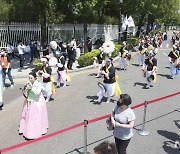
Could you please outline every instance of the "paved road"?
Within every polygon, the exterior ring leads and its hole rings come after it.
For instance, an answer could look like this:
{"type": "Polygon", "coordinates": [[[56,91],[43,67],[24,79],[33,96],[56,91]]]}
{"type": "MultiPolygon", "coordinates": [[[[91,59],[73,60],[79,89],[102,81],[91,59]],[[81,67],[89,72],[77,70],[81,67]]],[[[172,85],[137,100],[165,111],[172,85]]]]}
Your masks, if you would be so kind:
{"type": "MultiPolygon", "coordinates": [[[[72,81],[68,87],[61,88],[57,90],[57,94],[55,96],[55,101],[48,103],[49,127],[48,134],[73,125],[83,121],[85,119],[92,119],[104,115],[109,114],[115,105],[116,101],[106,104],[104,101],[101,105],[93,104],[92,99],[96,98],[96,95],[98,91],[97,82],[103,80],[95,78],[94,74],[96,70],[91,69],[78,72],[72,74],[72,81]]],[[[180,95],[148,106],[146,129],[151,133],[147,136],[143,137],[138,135],[134,129],[134,135],[128,148],[128,153],[133,154],[162,154],[166,153],[173,154],[178,153],[178,149],[174,147],[174,143],[177,139],[178,141],[180,125],[179,117],[180,113],[180,95]]],[[[158,71],[157,82],[153,88],[149,89],[142,89],[146,79],[142,78],[141,68],[137,66],[137,55],[132,59],[127,71],[117,71],[119,78],[119,83],[123,93],[127,93],[131,95],[133,101],[133,105],[138,104],[146,100],[150,100],[180,91],[179,85],[180,81],[180,77],[179,76],[173,80],[169,78],[170,73],[168,59],[163,52],[167,54],[170,50],[167,46],[167,44],[171,45],[169,41],[163,43],[163,50],[159,50],[157,57],[158,61],[158,71]]],[[[81,127],[65,133],[43,141],[23,147],[8,153],[11,154],[32,154],[30,153],[39,154],[68,154],[83,153],[83,127],[81,127]]],[[[10,103],[6,105],[4,110],[0,112],[0,148],[2,148],[19,143],[24,142],[23,137],[18,135],[18,130],[19,120],[23,102],[23,97],[19,97],[20,93],[18,87],[13,90],[9,90],[6,96],[7,96],[10,103]]],[[[93,152],[93,148],[98,144],[104,140],[114,141],[112,134],[112,132],[107,131],[105,121],[103,120],[98,122],[88,125],[88,151],[93,152]]],[[[136,119],[136,129],[140,129],[142,121],[143,108],[135,109],[136,119]]],[[[22,79],[16,82],[19,87],[22,85],[22,79]]],[[[116,62],[114,66],[118,66],[116,62]]],[[[112,99],[116,100],[119,98],[114,98],[112,99]]]]}

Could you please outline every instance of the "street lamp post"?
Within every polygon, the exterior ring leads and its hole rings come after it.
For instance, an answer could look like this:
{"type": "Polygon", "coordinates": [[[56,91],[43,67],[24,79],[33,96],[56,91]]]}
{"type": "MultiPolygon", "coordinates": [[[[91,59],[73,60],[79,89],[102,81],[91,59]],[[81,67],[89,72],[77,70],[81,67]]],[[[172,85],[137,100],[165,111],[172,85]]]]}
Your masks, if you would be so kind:
{"type": "Polygon", "coordinates": [[[122,16],[121,12],[123,0],[119,0],[119,30],[118,35],[119,33],[118,37],[118,41],[120,44],[121,38],[121,31],[122,23],[121,19],[122,21],[122,16]]]}

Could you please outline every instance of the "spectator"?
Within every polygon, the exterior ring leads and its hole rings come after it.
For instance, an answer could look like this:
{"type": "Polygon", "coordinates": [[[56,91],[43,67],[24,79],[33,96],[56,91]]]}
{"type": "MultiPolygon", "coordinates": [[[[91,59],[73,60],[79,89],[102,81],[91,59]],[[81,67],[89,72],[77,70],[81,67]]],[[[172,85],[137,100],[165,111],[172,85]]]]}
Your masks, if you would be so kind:
{"type": "Polygon", "coordinates": [[[12,57],[10,58],[14,58],[14,45],[13,47],[12,43],[8,43],[7,50],[8,50],[8,54],[12,57]]]}
{"type": "Polygon", "coordinates": [[[63,55],[65,59],[65,63],[68,55],[67,50],[67,45],[64,41],[64,43],[62,43],[61,48],[61,55],[63,55]]]}
{"type": "Polygon", "coordinates": [[[25,43],[25,47],[24,52],[25,56],[25,60],[30,60],[30,49],[31,51],[30,46],[26,41],[25,43]]]}
{"type": "Polygon", "coordinates": [[[34,42],[37,49],[37,55],[38,57],[36,58],[40,58],[40,54],[41,44],[37,37],[35,37],[35,41],[34,42]]]}
{"type": "Polygon", "coordinates": [[[118,153],[119,154],[126,154],[126,150],[131,139],[133,135],[132,129],[134,126],[135,115],[133,111],[129,106],[130,105],[132,101],[130,96],[127,94],[121,94],[116,106],[113,111],[111,118],[111,121],[114,128],[113,134],[114,134],[116,146],[118,153]]]}
{"type": "Polygon", "coordinates": [[[80,57],[81,53],[80,47],[81,45],[79,41],[80,40],[77,40],[77,44],[76,55],[76,60],[80,57]]]}
{"type": "Polygon", "coordinates": [[[24,65],[24,52],[25,46],[24,46],[22,41],[20,40],[17,48],[18,48],[19,57],[20,61],[20,71],[23,69],[24,65]]]}
{"type": "Polygon", "coordinates": [[[107,141],[105,141],[99,144],[99,145],[94,148],[94,153],[97,154],[117,154],[117,150],[115,144],[114,143],[110,143],[107,141]]]}
{"type": "Polygon", "coordinates": [[[81,53],[84,53],[84,37],[82,35],[80,42],[81,53]]]}
{"type": "Polygon", "coordinates": [[[4,89],[6,84],[5,83],[6,75],[7,75],[11,83],[11,87],[14,87],[14,83],[11,73],[11,65],[10,60],[11,62],[10,58],[6,52],[1,52],[0,62],[2,69],[2,73],[3,85],[4,89]]]}
{"type": "Polygon", "coordinates": [[[38,53],[37,48],[35,44],[35,42],[36,41],[32,40],[30,46],[31,52],[30,50],[31,60],[31,64],[34,58],[38,58],[38,54],[37,51],[38,53]]]}
{"type": "Polygon", "coordinates": [[[67,49],[68,53],[68,58],[69,60],[68,61],[67,68],[71,70],[73,70],[72,67],[73,63],[75,62],[76,54],[76,49],[77,47],[76,42],[74,38],[72,38],[72,40],[70,44],[67,49]]]}
{"type": "Polygon", "coordinates": [[[92,42],[90,37],[88,37],[87,40],[87,44],[88,52],[91,52],[92,48],[92,42]]]}
{"type": "Polygon", "coordinates": [[[43,52],[43,56],[49,55],[49,50],[48,45],[46,40],[43,44],[41,52],[42,51],[43,52]]]}

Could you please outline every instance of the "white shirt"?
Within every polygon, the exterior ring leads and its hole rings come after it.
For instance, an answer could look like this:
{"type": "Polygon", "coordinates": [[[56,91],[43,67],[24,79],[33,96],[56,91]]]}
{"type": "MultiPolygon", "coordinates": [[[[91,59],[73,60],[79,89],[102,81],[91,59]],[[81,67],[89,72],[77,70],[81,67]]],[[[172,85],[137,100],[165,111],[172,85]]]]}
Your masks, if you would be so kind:
{"type": "Polygon", "coordinates": [[[8,45],[8,47],[7,48],[10,53],[14,52],[14,47],[12,45],[8,45]]]}
{"type": "Polygon", "coordinates": [[[28,45],[26,45],[24,50],[26,54],[27,53],[30,53],[30,46],[28,45]]]}
{"type": "Polygon", "coordinates": [[[71,47],[76,50],[77,46],[76,41],[74,40],[72,40],[70,44],[71,47]]]}
{"type": "Polygon", "coordinates": [[[19,54],[24,54],[24,52],[25,46],[20,44],[18,46],[18,50],[19,54]]]}
{"type": "MultiPolygon", "coordinates": [[[[118,106],[116,106],[114,110],[115,115],[114,116],[115,120],[120,123],[123,124],[128,124],[130,122],[135,120],[135,115],[132,109],[129,106],[127,109],[122,112],[121,113],[118,106]]],[[[132,129],[128,128],[119,127],[115,127],[113,133],[115,137],[120,139],[122,140],[126,140],[130,139],[133,135],[132,129]]]]}

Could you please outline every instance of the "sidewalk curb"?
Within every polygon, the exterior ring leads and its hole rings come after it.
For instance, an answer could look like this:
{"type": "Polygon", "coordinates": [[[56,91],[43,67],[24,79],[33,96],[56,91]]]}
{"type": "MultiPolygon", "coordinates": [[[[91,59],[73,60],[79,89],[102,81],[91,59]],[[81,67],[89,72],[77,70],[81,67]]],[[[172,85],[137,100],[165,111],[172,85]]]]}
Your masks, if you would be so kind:
{"type": "MultiPolygon", "coordinates": [[[[93,69],[95,67],[92,65],[84,67],[81,68],[78,68],[73,70],[69,70],[70,75],[72,73],[74,73],[79,72],[90,69],[93,69]]],[[[13,78],[14,79],[22,79],[27,78],[28,75],[24,72],[22,72],[22,73],[20,76],[18,75],[19,76],[13,75],[12,74],[13,78]]],[[[119,56],[118,56],[114,58],[113,57],[113,62],[116,62],[119,58],[119,56]]],[[[131,52],[132,57],[134,57],[137,53],[138,52],[131,52]]],[[[57,74],[53,72],[52,75],[56,75],[57,74]]],[[[30,69],[33,70],[33,69],[34,68],[30,69]]]]}

